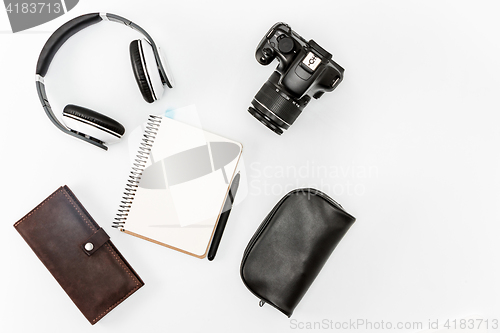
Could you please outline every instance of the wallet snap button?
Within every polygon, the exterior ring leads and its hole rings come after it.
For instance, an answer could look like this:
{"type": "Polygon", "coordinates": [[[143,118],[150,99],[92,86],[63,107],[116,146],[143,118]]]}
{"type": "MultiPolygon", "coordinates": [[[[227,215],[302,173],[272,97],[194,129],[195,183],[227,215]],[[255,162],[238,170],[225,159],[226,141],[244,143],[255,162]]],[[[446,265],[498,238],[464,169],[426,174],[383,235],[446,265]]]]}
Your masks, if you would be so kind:
{"type": "Polygon", "coordinates": [[[86,251],[90,251],[89,252],[93,250],[94,246],[92,243],[88,242],[89,243],[86,243],[84,247],[86,251]]]}

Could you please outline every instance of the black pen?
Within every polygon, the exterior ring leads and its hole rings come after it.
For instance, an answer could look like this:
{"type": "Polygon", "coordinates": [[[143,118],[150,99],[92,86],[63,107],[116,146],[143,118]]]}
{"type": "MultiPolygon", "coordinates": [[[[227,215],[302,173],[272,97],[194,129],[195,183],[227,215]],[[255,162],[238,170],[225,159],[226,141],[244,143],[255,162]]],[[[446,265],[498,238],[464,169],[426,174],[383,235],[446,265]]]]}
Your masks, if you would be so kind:
{"type": "Polygon", "coordinates": [[[210,248],[207,256],[209,261],[212,261],[215,257],[217,251],[228,219],[230,214],[234,200],[239,184],[240,176],[239,172],[234,178],[231,185],[228,195],[224,203],[223,210],[216,228],[210,248]]]}

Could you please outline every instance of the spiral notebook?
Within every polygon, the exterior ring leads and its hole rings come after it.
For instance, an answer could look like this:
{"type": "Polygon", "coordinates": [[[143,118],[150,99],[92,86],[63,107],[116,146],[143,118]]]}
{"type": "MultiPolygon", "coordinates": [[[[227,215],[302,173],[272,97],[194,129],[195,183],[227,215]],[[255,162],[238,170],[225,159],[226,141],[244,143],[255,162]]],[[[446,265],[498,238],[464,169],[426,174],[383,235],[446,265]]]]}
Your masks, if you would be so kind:
{"type": "Polygon", "coordinates": [[[113,226],[126,233],[199,258],[205,258],[227,196],[242,153],[242,144],[164,116],[151,115],[145,127],[142,140],[129,176],[122,201],[113,226]]]}

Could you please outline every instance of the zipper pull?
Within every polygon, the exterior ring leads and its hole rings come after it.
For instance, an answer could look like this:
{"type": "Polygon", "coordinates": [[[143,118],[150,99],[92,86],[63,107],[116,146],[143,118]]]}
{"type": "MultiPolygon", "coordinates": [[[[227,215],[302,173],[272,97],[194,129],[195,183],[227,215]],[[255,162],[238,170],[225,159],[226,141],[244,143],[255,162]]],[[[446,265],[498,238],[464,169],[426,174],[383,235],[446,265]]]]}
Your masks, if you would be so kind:
{"type": "Polygon", "coordinates": [[[260,300],[259,304],[260,308],[261,306],[262,308],[265,303],[265,301],[264,300],[260,300]]]}

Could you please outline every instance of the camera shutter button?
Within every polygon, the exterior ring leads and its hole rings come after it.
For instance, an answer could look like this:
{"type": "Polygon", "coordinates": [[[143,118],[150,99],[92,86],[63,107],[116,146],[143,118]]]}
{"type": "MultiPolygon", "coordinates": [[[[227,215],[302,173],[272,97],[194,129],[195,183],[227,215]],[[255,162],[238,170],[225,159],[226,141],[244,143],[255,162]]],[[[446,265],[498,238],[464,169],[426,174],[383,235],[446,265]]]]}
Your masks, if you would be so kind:
{"type": "Polygon", "coordinates": [[[268,49],[267,47],[263,49],[262,53],[263,53],[265,57],[272,57],[273,55],[273,50],[269,48],[268,49]]]}
{"type": "Polygon", "coordinates": [[[288,37],[283,37],[278,40],[278,47],[279,51],[286,54],[292,51],[294,47],[294,42],[292,38],[288,37]]]}

